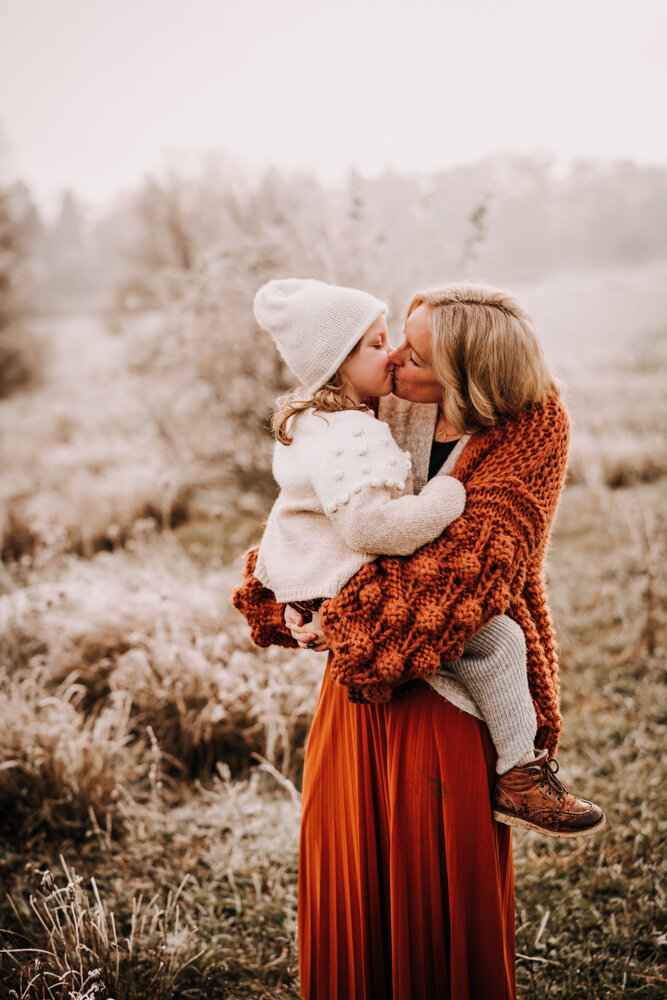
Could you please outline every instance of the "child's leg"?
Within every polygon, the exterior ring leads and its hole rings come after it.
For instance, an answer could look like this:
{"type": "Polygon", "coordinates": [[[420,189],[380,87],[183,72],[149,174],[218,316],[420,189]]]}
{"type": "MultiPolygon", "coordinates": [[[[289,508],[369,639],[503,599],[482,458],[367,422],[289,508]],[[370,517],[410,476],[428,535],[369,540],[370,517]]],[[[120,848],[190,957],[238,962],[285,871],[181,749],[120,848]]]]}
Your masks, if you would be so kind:
{"type": "Polygon", "coordinates": [[[535,754],[536,717],[527,682],[524,635],[518,625],[505,615],[495,618],[465,645],[463,657],[450,667],[465,684],[483,714],[498,754],[497,777],[493,800],[493,816],[498,822],[530,829],[550,836],[565,837],[587,836],[604,828],[606,820],[600,806],[569,792],[556,776],[558,766],[544,749],[535,754]]]}
{"type": "Polygon", "coordinates": [[[465,685],[477,704],[487,725],[498,755],[497,772],[501,774],[509,770],[527,754],[533,755],[536,730],[536,716],[527,681],[525,640],[522,629],[508,616],[502,615],[494,618],[465,644],[463,657],[448,666],[465,685]]]}

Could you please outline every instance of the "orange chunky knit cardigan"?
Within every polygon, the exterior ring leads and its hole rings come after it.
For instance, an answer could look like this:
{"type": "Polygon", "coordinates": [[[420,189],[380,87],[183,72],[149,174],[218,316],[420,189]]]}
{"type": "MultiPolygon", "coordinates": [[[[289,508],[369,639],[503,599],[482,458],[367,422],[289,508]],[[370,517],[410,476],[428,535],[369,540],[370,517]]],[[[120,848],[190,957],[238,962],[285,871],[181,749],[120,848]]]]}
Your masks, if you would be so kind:
{"type": "MultiPolygon", "coordinates": [[[[515,418],[474,435],[462,453],[452,474],[466,486],[465,512],[436,539],[408,557],[383,557],[362,567],[335,598],[326,601],[321,610],[324,631],[331,653],[329,666],[335,681],[361,689],[365,698],[377,702],[389,700],[394,687],[413,678],[430,678],[441,664],[460,658],[465,641],[494,616],[507,612],[522,628],[526,640],[529,683],[538,719],[536,745],[555,751],[562,723],[559,710],[557,657],[543,582],[543,565],[548,539],[565,476],[569,431],[568,416],[560,400],[552,397],[546,404],[529,406],[515,418]]],[[[295,645],[283,622],[284,607],[252,574],[257,554],[256,548],[247,554],[244,584],[235,591],[232,602],[246,616],[256,645],[295,645]]]]}

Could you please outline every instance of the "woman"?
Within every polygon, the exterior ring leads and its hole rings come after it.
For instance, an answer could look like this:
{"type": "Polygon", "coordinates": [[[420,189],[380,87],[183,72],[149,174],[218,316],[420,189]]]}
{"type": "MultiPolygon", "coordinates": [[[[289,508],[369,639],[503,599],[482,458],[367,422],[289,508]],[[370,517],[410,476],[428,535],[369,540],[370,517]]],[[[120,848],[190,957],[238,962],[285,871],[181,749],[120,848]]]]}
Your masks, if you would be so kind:
{"type": "MultiPolygon", "coordinates": [[[[330,648],[329,663],[315,713],[306,756],[300,857],[299,900],[301,990],[306,999],[494,1000],[514,997],[514,901],[510,829],[492,821],[495,753],[474,703],[453,675],[440,667],[461,657],[465,645],[492,616],[506,612],[522,627],[527,643],[529,679],[538,721],[537,744],[555,750],[560,727],[555,650],[542,584],[542,566],[549,531],[564,478],[569,424],[528,315],[511,295],[479,285],[453,285],[412,298],[403,342],[392,355],[396,397],[380,404],[379,416],[388,422],[399,446],[412,452],[416,492],[443,462],[466,486],[466,511],[443,535],[408,558],[382,558],[361,568],[339,595],[322,606],[323,637],[249,577],[234,601],[250,619],[255,642],[330,648]]],[[[560,795],[546,757],[531,769],[548,794],[560,795]]]]}

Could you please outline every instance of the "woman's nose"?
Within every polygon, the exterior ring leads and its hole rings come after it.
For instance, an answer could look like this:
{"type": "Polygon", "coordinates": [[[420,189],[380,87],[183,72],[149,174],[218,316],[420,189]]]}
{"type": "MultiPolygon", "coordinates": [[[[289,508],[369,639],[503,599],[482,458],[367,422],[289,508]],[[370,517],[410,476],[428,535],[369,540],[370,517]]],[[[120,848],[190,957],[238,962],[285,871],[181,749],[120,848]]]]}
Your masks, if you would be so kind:
{"type": "Polygon", "coordinates": [[[405,352],[407,345],[405,341],[395,349],[390,351],[389,356],[389,363],[395,365],[403,365],[405,358],[405,352]]]}

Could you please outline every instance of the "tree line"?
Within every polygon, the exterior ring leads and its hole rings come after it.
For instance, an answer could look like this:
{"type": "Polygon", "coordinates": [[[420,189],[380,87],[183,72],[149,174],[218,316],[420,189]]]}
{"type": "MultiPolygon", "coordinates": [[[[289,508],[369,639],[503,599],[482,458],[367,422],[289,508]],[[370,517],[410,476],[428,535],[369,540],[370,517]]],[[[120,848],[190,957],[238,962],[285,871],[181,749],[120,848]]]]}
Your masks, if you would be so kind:
{"type": "MultiPolygon", "coordinates": [[[[307,246],[314,272],[335,273],[336,279],[380,291],[454,277],[481,277],[497,282],[533,280],[557,271],[639,264],[667,256],[667,168],[620,162],[579,161],[560,172],[549,158],[495,156],[479,162],[422,176],[392,173],[369,179],[353,171],[337,186],[326,186],[312,176],[268,171],[252,180],[223,158],[211,159],[195,177],[172,171],[149,178],[93,218],[75,192],[65,191],[55,218],[44,218],[23,183],[0,188],[0,223],[21,246],[22,283],[29,296],[26,304],[46,309],[53,304],[114,298],[129,307],[154,304],[162,293],[165,274],[186,274],[198,266],[202,256],[221,247],[246,247],[268,239],[274,244],[307,246]]],[[[18,268],[13,249],[0,263],[0,293],[4,298],[7,272],[18,268]]]]}

